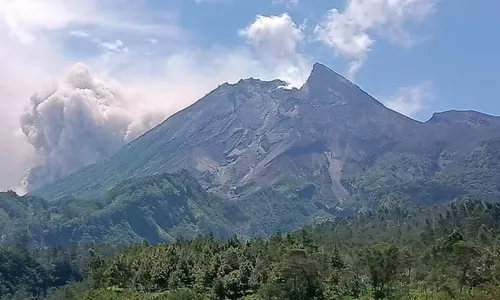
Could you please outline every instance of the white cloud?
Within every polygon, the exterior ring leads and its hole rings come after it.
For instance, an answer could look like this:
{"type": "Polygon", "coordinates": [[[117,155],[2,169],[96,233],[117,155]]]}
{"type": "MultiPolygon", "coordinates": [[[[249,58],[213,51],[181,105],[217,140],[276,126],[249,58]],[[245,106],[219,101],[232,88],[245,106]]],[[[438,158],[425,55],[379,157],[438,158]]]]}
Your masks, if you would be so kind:
{"type": "Polygon", "coordinates": [[[31,43],[49,33],[64,31],[75,36],[89,37],[95,33],[106,34],[126,33],[128,35],[147,35],[160,36],[164,38],[181,37],[186,33],[174,23],[175,14],[159,13],[154,15],[154,20],[150,20],[152,15],[137,13],[143,10],[142,1],[135,2],[120,0],[109,0],[105,1],[95,0],[80,1],[76,0],[2,0],[0,7],[0,24],[8,30],[9,36],[17,39],[24,43],[31,43]]]}
{"type": "Polygon", "coordinates": [[[300,43],[304,40],[303,28],[296,25],[288,14],[283,14],[279,16],[257,16],[254,22],[244,29],[240,30],[240,35],[246,38],[248,43],[252,48],[257,56],[271,68],[281,70],[281,74],[277,77],[287,80],[293,86],[300,86],[305,80],[310,70],[310,61],[299,52],[300,43]]]}
{"type": "Polygon", "coordinates": [[[82,23],[89,22],[93,5],[93,0],[87,1],[53,0],[49,1],[43,0],[3,0],[0,10],[0,21],[4,23],[8,30],[10,35],[25,43],[32,43],[42,32],[57,30],[64,28],[71,24],[82,23]]]}
{"type": "Polygon", "coordinates": [[[113,42],[102,42],[101,41],[100,46],[107,50],[115,52],[126,51],[127,48],[126,48],[124,44],[121,40],[118,39],[113,42]]]}
{"type": "Polygon", "coordinates": [[[83,30],[73,30],[69,32],[69,35],[81,38],[90,38],[91,34],[83,30]]]}
{"type": "Polygon", "coordinates": [[[134,136],[130,136],[130,128],[134,120],[131,114],[127,110],[127,101],[122,93],[122,89],[119,85],[110,83],[100,79],[93,75],[86,65],[76,64],[65,78],[55,86],[37,93],[30,97],[29,109],[21,117],[21,124],[23,133],[36,152],[36,161],[28,171],[25,183],[28,188],[35,188],[58,179],[67,174],[112,154],[134,136]]]}
{"type": "Polygon", "coordinates": [[[414,117],[417,113],[428,107],[428,106],[434,99],[434,95],[433,86],[431,82],[426,82],[421,84],[404,87],[399,89],[393,96],[383,97],[380,98],[383,103],[389,108],[399,112],[410,117],[414,117]]]}
{"type": "Polygon", "coordinates": [[[288,14],[284,14],[280,16],[257,16],[254,22],[247,27],[241,30],[240,34],[248,39],[248,42],[254,47],[260,51],[268,52],[271,56],[288,58],[296,56],[298,46],[304,37],[302,30],[296,25],[288,14]]]}
{"type": "Polygon", "coordinates": [[[46,84],[50,83],[50,77],[46,74],[57,75],[60,68],[66,63],[60,51],[60,43],[46,38],[41,38],[34,40],[28,45],[13,35],[9,29],[0,20],[0,39],[3,43],[0,47],[0,84],[0,110],[2,114],[0,121],[0,142],[2,146],[0,150],[0,158],[2,162],[2,168],[0,168],[0,189],[14,188],[18,187],[26,167],[27,161],[33,152],[26,142],[19,126],[19,116],[27,100],[33,92],[40,89],[46,84]]]}
{"type": "Polygon", "coordinates": [[[325,18],[315,29],[316,38],[333,49],[337,55],[345,56],[351,61],[347,74],[350,79],[354,81],[356,73],[360,70],[375,42],[375,36],[385,37],[395,44],[410,46],[414,41],[405,26],[410,22],[421,21],[434,12],[436,0],[348,0],[346,6],[342,12],[337,9],[330,10],[325,18]]]}

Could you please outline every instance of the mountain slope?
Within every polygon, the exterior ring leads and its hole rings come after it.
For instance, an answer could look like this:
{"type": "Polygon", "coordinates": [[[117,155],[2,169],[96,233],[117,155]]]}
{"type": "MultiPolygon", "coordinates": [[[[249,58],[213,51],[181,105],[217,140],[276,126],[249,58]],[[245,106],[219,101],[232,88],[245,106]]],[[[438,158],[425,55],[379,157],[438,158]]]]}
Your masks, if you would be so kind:
{"type": "Polygon", "coordinates": [[[49,207],[50,203],[40,198],[28,196],[20,197],[15,193],[11,191],[6,192],[0,192],[0,245],[4,242],[12,239],[18,229],[24,227],[29,222],[44,224],[48,219],[47,208],[49,207]]]}
{"type": "Polygon", "coordinates": [[[16,243],[23,239],[44,245],[79,243],[109,243],[114,245],[127,244],[144,240],[154,243],[192,237],[201,234],[212,234],[217,237],[227,237],[237,232],[237,225],[248,220],[246,215],[236,204],[206,193],[193,177],[183,170],[173,174],[162,174],[123,181],[101,197],[92,199],[87,199],[68,197],[49,202],[39,198],[25,196],[21,197],[12,192],[0,194],[0,245],[16,243]]]}
{"type": "Polygon", "coordinates": [[[115,245],[128,244],[145,240],[154,243],[192,238],[198,235],[206,235],[210,233],[219,238],[225,238],[235,234],[245,237],[267,237],[278,232],[290,232],[298,229],[304,225],[311,225],[331,219],[333,214],[314,194],[313,185],[304,186],[300,189],[291,189],[298,184],[286,181],[247,195],[238,201],[232,201],[218,197],[205,191],[193,176],[184,170],[170,174],[160,174],[130,179],[121,182],[102,196],[95,198],[86,198],[64,197],[51,202],[29,196],[19,196],[12,192],[0,194],[0,244],[27,244],[31,242],[42,245],[104,243],[115,245]]]}
{"type": "MultiPolygon", "coordinates": [[[[273,189],[282,182],[295,183],[287,187],[291,190],[298,189],[310,184],[314,186],[314,196],[328,210],[338,207],[358,209],[380,205],[430,203],[450,200],[470,192],[465,187],[474,177],[474,173],[458,186],[447,179],[469,170],[467,166],[485,163],[483,169],[494,163],[479,157],[483,146],[500,138],[500,119],[475,112],[448,112],[436,114],[427,122],[421,123],[388,109],[358,87],[321,64],[315,64],[308,80],[301,89],[286,89],[283,82],[278,80],[266,82],[255,79],[246,79],[234,84],[224,84],[191,106],[179,112],[126,146],[108,160],[94,164],[34,193],[50,200],[67,195],[98,197],[122,180],[184,169],[194,175],[206,189],[224,197],[245,199],[265,188],[273,189]],[[415,190],[425,190],[427,195],[418,195],[415,190]]],[[[498,175],[490,174],[495,181],[498,175]]]]}

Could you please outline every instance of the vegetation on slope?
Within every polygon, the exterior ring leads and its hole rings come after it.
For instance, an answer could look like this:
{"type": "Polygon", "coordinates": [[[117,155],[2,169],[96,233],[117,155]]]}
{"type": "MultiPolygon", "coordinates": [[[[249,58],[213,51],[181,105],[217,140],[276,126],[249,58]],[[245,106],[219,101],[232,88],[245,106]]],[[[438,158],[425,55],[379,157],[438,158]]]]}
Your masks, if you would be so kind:
{"type": "Polygon", "coordinates": [[[418,154],[412,154],[390,153],[383,155],[362,171],[344,179],[343,184],[349,191],[351,195],[345,207],[355,210],[371,210],[383,207],[402,207],[424,205],[432,205],[472,196],[493,202],[500,200],[500,140],[493,139],[481,142],[473,151],[461,158],[455,158],[453,153],[442,153],[440,158],[418,154]]]}
{"type": "Polygon", "coordinates": [[[9,237],[21,234],[31,237],[33,243],[44,245],[79,243],[93,243],[128,244],[145,240],[155,244],[164,241],[173,241],[180,237],[189,238],[201,234],[213,233],[217,237],[226,237],[233,234],[232,224],[225,215],[235,210],[232,204],[227,201],[215,197],[205,192],[197,182],[186,171],[173,174],[165,174],[125,181],[118,185],[103,197],[89,200],[67,197],[54,202],[47,202],[41,199],[28,197],[19,197],[12,193],[0,198],[0,212],[4,212],[0,217],[0,224],[5,224],[0,229],[0,233],[6,235],[3,243],[9,243],[9,237]]]}
{"type": "Polygon", "coordinates": [[[66,197],[51,202],[32,196],[19,197],[12,192],[0,193],[0,244],[6,244],[19,234],[32,237],[33,243],[42,245],[80,243],[96,243],[127,244],[146,240],[153,244],[210,233],[219,238],[226,238],[234,234],[243,237],[268,237],[278,232],[291,232],[304,226],[317,224],[339,216],[345,216],[360,211],[372,211],[381,208],[403,208],[422,205],[432,205],[473,196],[483,200],[496,201],[500,198],[499,176],[500,172],[499,142],[491,141],[483,143],[458,163],[447,164],[444,159],[441,166],[433,160],[416,154],[387,154],[378,159],[357,175],[342,182],[351,195],[346,202],[335,207],[333,199],[325,199],[321,191],[322,187],[298,178],[283,180],[268,187],[256,188],[252,193],[242,193],[238,199],[227,200],[206,192],[197,181],[186,171],[125,180],[101,197],[90,199],[66,197]]]}
{"type": "Polygon", "coordinates": [[[295,185],[284,181],[272,187],[259,190],[245,197],[240,201],[229,201],[205,192],[196,180],[186,172],[182,171],[174,174],[163,174],[124,181],[114,188],[103,197],[91,199],[68,197],[49,202],[42,199],[27,196],[21,197],[12,192],[0,194],[0,243],[7,244],[12,243],[12,238],[18,235],[23,235],[31,239],[33,244],[44,245],[79,243],[93,243],[128,244],[145,240],[152,244],[174,241],[179,238],[189,239],[199,235],[213,234],[216,238],[226,238],[234,234],[245,237],[267,237],[278,232],[289,232],[298,229],[302,226],[321,222],[329,219],[334,215],[321,204],[321,200],[314,192],[314,186],[308,185],[297,189],[295,185]]]}
{"type": "Polygon", "coordinates": [[[289,299],[500,299],[500,205],[471,200],[434,207],[408,209],[383,209],[373,213],[368,212],[355,217],[337,219],[316,227],[309,227],[290,234],[273,236],[269,239],[242,240],[235,237],[222,241],[210,236],[153,246],[146,243],[132,245],[111,256],[99,246],[88,245],[60,251],[58,256],[67,268],[55,268],[53,263],[44,263],[48,256],[34,250],[12,250],[15,254],[0,256],[4,260],[1,266],[14,265],[20,258],[26,262],[23,267],[2,269],[0,283],[5,299],[15,298],[20,285],[20,292],[39,297],[46,295],[47,299],[289,299]],[[72,282],[55,289],[49,289],[50,285],[57,286],[64,282],[72,282]],[[62,270],[55,276],[54,269],[62,270]],[[61,278],[56,285],[54,278],[61,278]],[[71,253],[83,253],[72,257],[71,253]]]}

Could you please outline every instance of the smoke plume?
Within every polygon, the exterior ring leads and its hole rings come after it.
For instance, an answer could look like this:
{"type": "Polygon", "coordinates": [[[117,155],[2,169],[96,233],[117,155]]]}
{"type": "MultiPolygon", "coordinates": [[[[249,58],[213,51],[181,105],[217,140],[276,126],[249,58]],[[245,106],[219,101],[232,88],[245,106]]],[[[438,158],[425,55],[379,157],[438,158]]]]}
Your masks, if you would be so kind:
{"type": "Polygon", "coordinates": [[[34,148],[36,155],[35,161],[27,169],[23,184],[29,191],[58,179],[81,168],[113,154],[128,141],[140,134],[152,124],[145,122],[136,123],[127,106],[129,99],[122,93],[123,89],[119,84],[106,81],[95,78],[87,66],[80,64],[76,64],[63,80],[51,89],[33,95],[30,99],[29,107],[20,118],[22,130],[28,141],[34,148]]]}

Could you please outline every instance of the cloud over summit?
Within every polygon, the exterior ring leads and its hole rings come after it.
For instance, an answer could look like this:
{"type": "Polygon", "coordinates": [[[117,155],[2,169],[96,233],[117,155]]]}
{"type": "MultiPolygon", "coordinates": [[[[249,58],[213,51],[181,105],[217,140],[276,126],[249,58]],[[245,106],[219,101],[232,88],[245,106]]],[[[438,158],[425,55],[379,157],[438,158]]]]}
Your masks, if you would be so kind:
{"type": "Polygon", "coordinates": [[[299,49],[305,37],[302,27],[297,25],[288,14],[266,16],[258,15],[253,23],[238,32],[239,34],[246,39],[259,60],[266,64],[269,69],[277,70],[279,77],[288,82],[293,86],[298,87],[304,83],[310,69],[310,61],[301,53],[299,49]]]}

